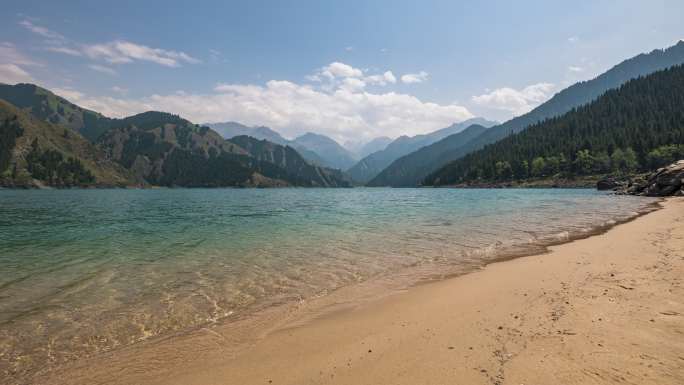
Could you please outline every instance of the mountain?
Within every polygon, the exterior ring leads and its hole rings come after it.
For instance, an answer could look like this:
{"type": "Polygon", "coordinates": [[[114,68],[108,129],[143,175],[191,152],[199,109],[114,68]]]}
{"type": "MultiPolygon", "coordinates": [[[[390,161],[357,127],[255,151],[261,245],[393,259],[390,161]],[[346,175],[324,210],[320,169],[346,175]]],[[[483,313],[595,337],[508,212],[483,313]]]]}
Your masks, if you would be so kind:
{"type": "MultiPolygon", "coordinates": [[[[631,79],[646,75],[684,62],[684,40],[665,50],[655,50],[647,54],[641,54],[618,64],[606,72],[591,80],[577,83],[559,92],[549,100],[528,113],[512,119],[502,124],[494,126],[466,144],[447,149],[439,149],[426,148],[424,152],[444,152],[439,155],[441,164],[434,163],[432,169],[425,169],[425,173],[421,175],[414,171],[403,173],[413,173],[413,180],[416,184],[430,173],[449,162],[460,158],[489,144],[497,141],[513,133],[517,133],[529,126],[548,118],[555,117],[567,112],[576,107],[589,103],[607,91],[618,87],[631,79]]],[[[383,185],[398,185],[398,182],[388,177],[383,179],[383,185]]],[[[404,168],[411,167],[405,164],[404,168]]]]}
{"type": "Polygon", "coordinates": [[[373,139],[367,142],[361,141],[349,141],[345,142],[344,147],[354,154],[357,158],[361,159],[372,153],[383,150],[388,144],[392,142],[392,139],[388,137],[382,136],[373,139]]]}
{"type": "Polygon", "coordinates": [[[236,122],[226,122],[224,123],[211,123],[205,125],[215,130],[225,139],[230,139],[239,136],[249,136],[257,139],[264,140],[284,146],[290,146],[298,151],[309,163],[324,167],[335,167],[334,162],[330,162],[314,151],[299,143],[285,139],[277,132],[265,126],[250,127],[236,122]]]}
{"type": "Polygon", "coordinates": [[[436,185],[508,181],[532,178],[555,177],[573,178],[577,176],[610,173],[621,174],[661,167],[684,155],[684,66],[680,65],[629,81],[617,89],[610,90],[590,104],[572,110],[562,116],[546,120],[448,164],[426,178],[425,183],[436,185]]]}
{"type": "Polygon", "coordinates": [[[228,139],[238,136],[246,135],[258,139],[263,140],[282,145],[288,145],[289,141],[281,136],[279,133],[265,126],[251,127],[235,122],[226,122],[222,123],[214,123],[202,124],[211,128],[220,134],[223,138],[228,139]]]}
{"type": "Polygon", "coordinates": [[[302,148],[312,151],[317,154],[324,163],[321,165],[342,170],[346,170],[355,163],[355,158],[349,151],[332,139],[324,135],[312,133],[307,133],[294,139],[291,144],[295,149],[299,150],[302,148]]]}
{"type": "Polygon", "coordinates": [[[196,187],[251,186],[269,187],[278,186],[319,186],[310,179],[303,179],[266,159],[254,157],[251,153],[233,142],[223,139],[219,134],[208,127],[196,125],[178,116],[161,112],[150,111],[113,122],[112,127],[100,137],[99,145],[106,150],[109,157],[133,172],[140,178],[154,185],[196,187]]]}
{"type": "Polygon", "coordinates": [[[55,94],[48,90],[35,85],[22,83],[14,85],[0,84],[0,98],[42,120],[68,127],[78,132],[91,142],[95,142],[100,135],[109,128],[112,119],[105,117],[99,113],[82,108],[55,94]]]}
{"type": "Polygon", "coordinates": [[[120,186],[135,184],[132,174],[118,164],[107,159],[103,152],[77,132],[68,127],[60,126],[31,115],[26,109],[21,109],[3,100],[0,100],[0,186],[21,187],[29,187],[52,186],[57,187],[120,186]]]}
{"type": "Polygon", "coordinates": [[[372,179],[393,162],[400,157],[410,153],[420,148],[431,144],[447,136],[457,133],[474,124],[478,124],[487,127],[497,123],[480,118],[473,118],[427,134],[410,137],[406,136],[401,136],[386,146],[383,150],[377,151],[363,158],[351,168],[348,171],[353,180],[360,183],[366,183],[372,179]]]}
{"type": "Polygon", "coordinates": [[[229,141],[246,150],[251,156],[260,161],[272,163],[286,171],[300,185],[309,186],[332,187],[351,187],[351,182],[347,180],[341,171],[329,169],[310,164],[293,148],[289,146],[283,146],[264,140],[259,140],[249,136],[238,136],[230,139],[229,141]]]}
{"type": "Polygon", "coordinates": [[[447,154],[451,150],[465,145],[486,131],[488,128],[478,124],[473,124],[460,132],[446,137],[428,146],[423,147],[396,160],[368,183],[367,186],[377,186],[410,187],[418,185],[424,176],[444,164],[444,154],[447,154]]]}

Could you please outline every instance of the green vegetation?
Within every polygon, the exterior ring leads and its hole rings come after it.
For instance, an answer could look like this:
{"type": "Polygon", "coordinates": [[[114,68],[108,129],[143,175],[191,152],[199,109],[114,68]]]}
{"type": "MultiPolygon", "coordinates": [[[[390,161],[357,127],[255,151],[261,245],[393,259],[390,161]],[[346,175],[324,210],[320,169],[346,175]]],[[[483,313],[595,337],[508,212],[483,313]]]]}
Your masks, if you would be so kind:
{"type": "Polygon", "coordinates": [[[620,63],[594,79],[577,83],[559,92],[546,102],[540,105],[530,112],[512,119],[502,124],[492,127],[473,139],[466,142],[452,140],[448,147],[443,143],[434,143],[421,149],[421,155],[417,155],[412,159],[405,159],[390,166],[374,181],[372,185],[403,186],[415,186],[421,184],[427,176],[448,164],[480,149],[547,119],[559,116],[593,101],[609,90],[617,88],[629,80],[684,63],[684,41],[664,50],[655,50],[646,54],[641,54],[620,63]]]}
{"type": "Polygon", "coordinates": [[[129,172],[119,165],[105,158],[104,153],[77,132],[61,125],[56,125],[38,118],[25,109],[20,109],[4,100],[0,100],[0,173],[0,186],[15,187],[36,187],[45,186],[64,187],[92,185],[105,186],[116,186],[129,185],[134,183],[129,172]]]}
{"type": "Polygon", "coordinates": [[[26,155],[27,168],[32,177],[52,186],[64,187],[81,186],[92,184],[96,181],[93,174],[82,165],[81,161],[73,157],[69,157],[65,159],[61,152],[51,149],[42,150],[39,145],[37,138],[32,142],[30,152],[26,155]]]}
{"type": "Polygon", "coordinates": [[[370,181],[367,185],[374,186],[412,187],[417,185],[423,177],[443,165],[448,163],[450,154],[456,149],[463,147],[489,129],[481,124],[474,124],[457,133],[448,136],[438,141],[397,159],[370,181]]]}
{"type": "MultiPolygon", "coordinates": [[[[265,169],[260,163],[275,164],[286,173],[285,179],[295,182],[297,185],[306,186],[333,187],[347,187],[351,186],[351,182],[345,178],[341,171],[335,169],[331,169],[311,164],[305,160],[303,156],[290,146],[277,145],[266,140],[260,140],[247,136],[237,136],[229,140],[244,149],[254,158],[260,162],[255,164],[263,175],[269,176],[274,174],[274,170],[265,169]]],[[[278,179],[284,178],[281,174],[276,173],[278,179]]]]}
{"type": "Polygon", "coordinates": [[[16,115],[11,118],[6,118],[0,127],[0,174],[4,173],[9,167],[12,157],[12,153],[15,147],[17,138],[23,135],[23,129],[19,126],[16,115]]]}
{"type": "Polygon", "coordinates": [[[154,185],[195,187],[260,186],[292,185],[299,186],[345,186],[349,184],[334,172],[308,163],[292,148],[245,136],[226,140],[210,128],[196,125],[176,115],[153,111],[114,121],[111,128],[100,137],[99,145],[108,152],[109,157],[136,174],[138,178],[154,185]]]}
{"type": "Polygon", "coordinates": [[[608,173],[623,174],[647,170],[664,165],[681,156],[684,140],[684,67],[676,66],[669,69],[630,81],[618,89],[609,91],[591,104],[572,110],[564,115],[538,123],[519,133],[508,137],[451,163],[426,178],[425,184],[433,185],[500,182],[537,177],[557,177],[571,178],[576,176],[608,173]]]}
{"type": "Polygon", "coordinates": [[[0,98],[21,109],[29,111],[32,115],[42,120],[68,127],[80,133],[92,143],[104,132],[108,129],[112,121],[98,113],[82,108],[55,94],[48,90],[32,84],[18,84],[14,85],[0,84],[0,98]]]}

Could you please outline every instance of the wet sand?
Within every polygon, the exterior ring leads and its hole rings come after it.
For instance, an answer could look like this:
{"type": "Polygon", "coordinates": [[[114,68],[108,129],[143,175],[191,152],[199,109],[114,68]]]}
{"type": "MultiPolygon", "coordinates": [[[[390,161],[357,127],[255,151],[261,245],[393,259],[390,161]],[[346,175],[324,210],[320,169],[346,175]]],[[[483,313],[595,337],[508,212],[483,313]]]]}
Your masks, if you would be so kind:
{"type": "Polygon", "coordinates": [[[664,208],[611,229],[607,233],[549,248],[549,253],[491,264],[479,271],[443,281],[416,286],[402,292],[329,311],[311,319],[304,310],[283,318],[282,313],[265,314],[263,324],[248,325],[255,337],[255,343],[237,348],[231,325],[219,326],[103,354],[33,378],[35,383],[86,384],[506,384],[684,384],[684,202],[684,198],[664,201],[664,208]]]}

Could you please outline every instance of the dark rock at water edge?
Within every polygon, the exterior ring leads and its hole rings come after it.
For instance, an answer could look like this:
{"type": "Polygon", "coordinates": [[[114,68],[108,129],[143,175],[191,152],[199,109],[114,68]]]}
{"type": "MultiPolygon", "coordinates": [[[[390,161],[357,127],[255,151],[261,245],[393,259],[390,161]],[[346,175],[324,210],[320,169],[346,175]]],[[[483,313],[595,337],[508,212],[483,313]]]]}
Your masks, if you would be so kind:
{"type": "Polygon", "coordinates": [[[597,190],[601,191],[610,190],[614,190],[624,186],[625,182],[624,181],[620,181],[616,179],[613,177],[606,177],[606,178],[599,180],[596,185],[597,189],[597,190]]]}
{"type": "Polygon", "coordinates": [[[602,190],[606,190],[610,189],[614,190],[619,194],[625,194],[656,197],[673,196],[684,196],[684,160],[679,160],[671,165],[661,168],[643,178],[639,178],[628,181],[617,181],[611,178],[605,178],[597,183],[597,189],[602,190]]]}

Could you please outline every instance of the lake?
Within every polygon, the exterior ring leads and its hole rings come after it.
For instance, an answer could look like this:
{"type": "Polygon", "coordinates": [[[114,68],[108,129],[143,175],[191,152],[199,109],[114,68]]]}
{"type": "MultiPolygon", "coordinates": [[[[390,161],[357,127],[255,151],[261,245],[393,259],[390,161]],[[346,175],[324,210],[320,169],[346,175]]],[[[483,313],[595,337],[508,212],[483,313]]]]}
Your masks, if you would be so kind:
{"type": "Polygon", "coordinates": [[[159,189],[137,190],[0,190],[0,372],[20,376],[45,367],[172,333],[244,318],[271,307],[325,296],[339,289],[373,281],[392,282],[381,287],[403,288],[422,281],[468,272],[496,259],[543,251],[544,246],[588,235],[649,209],[654,200],[578,189],[290,189],[159,189]]]}

